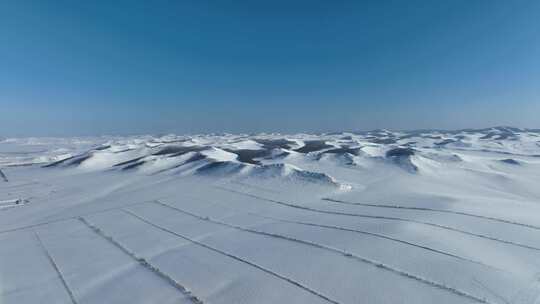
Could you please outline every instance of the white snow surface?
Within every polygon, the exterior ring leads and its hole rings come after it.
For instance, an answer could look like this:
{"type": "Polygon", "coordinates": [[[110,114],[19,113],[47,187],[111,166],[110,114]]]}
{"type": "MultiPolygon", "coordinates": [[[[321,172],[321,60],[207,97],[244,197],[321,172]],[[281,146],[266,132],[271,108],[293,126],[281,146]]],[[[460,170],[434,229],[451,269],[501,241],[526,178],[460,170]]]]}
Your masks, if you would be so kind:
{"type": "Polygon", "coordinates": [[[461,303],[540,304],[540,130],[497,127],[484,129],[447,131],[438,130],[349,132],[326,134],[230,134],[68,138],[0,138],[0,304],[18,303],[421,303],[461,303]]]}

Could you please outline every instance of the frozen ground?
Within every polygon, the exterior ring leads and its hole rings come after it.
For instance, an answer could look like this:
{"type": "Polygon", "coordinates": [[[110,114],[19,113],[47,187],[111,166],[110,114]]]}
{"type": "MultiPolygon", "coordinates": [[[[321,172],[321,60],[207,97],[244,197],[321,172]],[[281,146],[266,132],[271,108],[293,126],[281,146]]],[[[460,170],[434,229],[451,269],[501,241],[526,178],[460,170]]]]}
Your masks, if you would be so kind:
{"type": "Polygon", "coordinates": [[[0,139],[0,303],[416,303],[540,303],[540,131],[502,127],[477,130],[396,132],[381,130],[361,133],[309,134],[207,135],[193,136],[0,139]]]}

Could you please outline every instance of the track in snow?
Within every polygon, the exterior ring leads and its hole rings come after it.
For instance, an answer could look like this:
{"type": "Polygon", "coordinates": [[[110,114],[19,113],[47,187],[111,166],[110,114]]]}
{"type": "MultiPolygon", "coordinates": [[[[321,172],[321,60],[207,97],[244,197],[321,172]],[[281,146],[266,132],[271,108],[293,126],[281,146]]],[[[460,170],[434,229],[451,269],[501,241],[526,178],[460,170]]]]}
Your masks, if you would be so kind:
{"type": "Polygon", "coordinates": [[[505,271],[505,270],[497,268],[491,265],[486,264],[482,262],[474,260],[447,252],[411,242],[389,236],[382,234],[365,231],[357,229],[353,229],[339,226],[319,224],[314,223],[310,222],[298,221],[284,219],[278,218],[271,216],[267,216],[251,212],[246,213],[252,215],[259,217],[274,220],[280,222],[308,226],[337,230],[351,232],[370,236],[384,239],[404,244],[418,248],[435,253],[447,256],[479,265],[490,268],[497,271],[505,271]]]}
{"type": "Polygon", "coordinates": [[[154,223],[137,214],[136,213],[126,209],[120,209],[123,211],[131,215],[145,223],[153,227],[198,245],[202,247],[226,256],[249,265],[278,278],[294,285],[329,302],[335,304],[340,304],[340,302],[332,299],[317,291],[306,286],[301,283],[287,277],[283,275],[277,273],[264,267],[235,255],[221,250],[176,232],[154,223]]]}
{"type": "MultiPolygon", "coordinates": [[[[370,236],[404,244],[439,254],[480,265],[486,267],[490,268],[497,271],[507,271],[491,265],[485,264],[485,263],[440,250],[401,239],[386,235],[362,230],[349,228],[340,226],[320,224],[315,223],[306,221],[299,221],[280,218],[272,216],[263,215],[258,213],[252,212],[245,212],[247,214],[255,216],[280,222],[308,226],[317,227],[327,229],[337,230],[356,233],[370,236]]],[[[234,210],[238,212],[244,212],[237,209],[233,208],[223,205],[230,209],[234,210]]]]}
{"type": "Polygon", "coordinates": [[[79,222],[80,221],[95,233],[109,242],[136,261],[142,266],[163,279],[172,286],[178,290],[188,298],[195,304],[204,304],[201,300],[194,295],[186,288],[171,277],[163,272],[157,267],[156,267],[151,264],[145,259],[136,255],[135,253],[128,249],[108,235],[101,229],[95,225],[89,222],[83,217],[78,217],[79,222]]]}
{"type": "Polygon", "coordinates": [[[75,220],[82,216],[86,216],[95,214],[104,213],[109,211],[118,210],[122,208],[150,202],[151,201],[143,201],[141,202],[132,203],[119,206],[98,210],[96,211],[69,217],[61,218],[49,221],[34,224],[13,228],[0,231],[0,234],[8,233],[13,232],[34,228],[60,222],[71,220],[75,220]]]}
{"type": "Polygon", "coordinates": [[[396,209],[407,210],[426,211],[452,214],[471,217],[493,221],[508,224],[520,226],[533,229],[540,230],[540,227],[534,225],[517,222],[499,218],[486,216],[470,213],[458,211],[447,210],[430,208],[420,207],[410,207],[397,205],[377,204],[351,202],[330,198],[322,198],[322,200],[349,205],[355,205],[371,207],[382,208],[396,209]]]}
{"type": "Polygon", "coordinates": [[[44,253],[47,257],[52,267],[53,267],[61,281],[73,304],[77,304],[77,302],[75,298],[73,293],[69,287],[64,277],[57,264],[54,260],[52,256],[47,249],[36,231],[34,231],[34,234],[40,247],[44,253]]]}
{"type": "Polygon", "coordinates": [[[251,194],[219,186],[213,186],[216,188],[225,191],[254,198],[259,200],[294,208],[319,213],[346,216],[366,218],[379,219],[397,221],[412,223],[434,227],[459,233],[476,237],[490,240],[518,247],[526,248],[531,250],[540,251],[540,248],[528,245],[493,237],[463,230],[445,225],[437,224],[415,220],[397,217],[380,216],[357,213],[351,213],[336,211],[325,210],[293,204],[266,198],[251,194]]]}
{"type": "Polygon", "coordinates": [[[201,220],[221,225],[235,229],[264,236],[276,238],[306,245],[318,248],[336,253],[346,257],[354,259],[394,273],[407,278],[415,280],[433,287],[445,290],[459,296],[481,303],[492,303],[484,299],[452,287],[431,280],[399,269],[381,262],[376,261],[339,249],[321,244],[282,235],[274,233],[270,233],[240,226],[216,220],[211,219],[207,217],[195,214],[167,204],[160,201],[155,201],[155,203],[168,208],[201,220]]]}
{"type": "Polygon", "coordinates": [[[12,190],[15,188],[17,188],[29,186],[40,184],[47,185],[47,186],[51,186],[52,185],[36,181],[32,181],[30,182],[19,184],[11,184],[9,185],[9,189],[12,190]]]}

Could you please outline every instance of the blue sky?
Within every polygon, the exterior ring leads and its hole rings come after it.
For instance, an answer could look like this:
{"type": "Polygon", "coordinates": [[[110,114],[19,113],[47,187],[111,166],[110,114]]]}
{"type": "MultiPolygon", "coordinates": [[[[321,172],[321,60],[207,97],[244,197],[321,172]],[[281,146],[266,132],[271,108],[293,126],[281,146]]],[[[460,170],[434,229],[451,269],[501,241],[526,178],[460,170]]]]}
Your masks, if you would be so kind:
{"type": "Polygon", "coordinates": [[[272,1],[40,1],[8,0],[0,2],[0,136],[90,135],[103,134],[231,132],[311,132],[384,128],[402,129],[483,127],[497,125],[540,127],[540,1],[530,1],[272,1]]]}

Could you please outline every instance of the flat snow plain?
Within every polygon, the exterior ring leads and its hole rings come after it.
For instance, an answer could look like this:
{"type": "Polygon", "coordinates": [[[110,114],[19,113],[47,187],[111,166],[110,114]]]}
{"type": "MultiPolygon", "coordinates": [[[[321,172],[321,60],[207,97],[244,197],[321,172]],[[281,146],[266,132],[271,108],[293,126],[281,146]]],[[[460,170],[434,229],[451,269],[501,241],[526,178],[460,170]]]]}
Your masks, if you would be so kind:
{"type": "Polygon", "coordinates": [[[477,130],[396,132],[385,130],[323,134],[191,135],[73,138],[0,138],[0,303],[441,303],[540,304],[540,130],[498,127],[477,130]]]}

